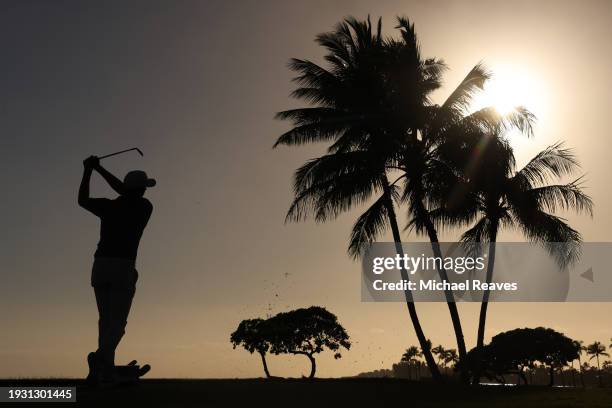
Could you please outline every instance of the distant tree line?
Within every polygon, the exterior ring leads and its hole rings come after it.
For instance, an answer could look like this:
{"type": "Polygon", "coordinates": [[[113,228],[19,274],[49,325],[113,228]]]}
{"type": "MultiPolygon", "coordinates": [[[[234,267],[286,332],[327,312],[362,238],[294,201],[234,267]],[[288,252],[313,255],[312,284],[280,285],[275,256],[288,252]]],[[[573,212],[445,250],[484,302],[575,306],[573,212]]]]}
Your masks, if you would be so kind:
{"type": "MultiPolygon", "coordinates": [[[[521,328],[500,333],[492,338],[491,343],[473,349],[468,352],[465,369],[470,375],[474,383],[482,378],[502,384],[511,382],[511,378],[516,378],[516,383],[525,385],[535,383],[542,384],[546,375],[546,384],[553,385],[561,381],[562,385],[596,385],[601,386],[612,385],[612,361],[603,359],[610,356],[604,344],[597,341],[584,346],[582,341],[574,340],[552,329],[538,327],[536,328],[521,328]],[[582,361],[584,353],[590,362],[582,361]],[[593,367],[589,362],[596,363],[593,367]],[[577,368],[573,367],[577,361],[577,368]]],[[[422,349],[410,345],[402,355],[399,363],[393,365],[393,376],[416,380],[430,376],[422,357],[422,349]]],[[[446,349],[441,345],[434,347],[429,343],[432,353],[436,356],[440,371],[447,371],[447,365],[452,369],[451,374],[459,371],[461,362],[456,356],[456,350],[446,349]]],[[[612,350],[612,337],[609,346],[612,350]]]]}

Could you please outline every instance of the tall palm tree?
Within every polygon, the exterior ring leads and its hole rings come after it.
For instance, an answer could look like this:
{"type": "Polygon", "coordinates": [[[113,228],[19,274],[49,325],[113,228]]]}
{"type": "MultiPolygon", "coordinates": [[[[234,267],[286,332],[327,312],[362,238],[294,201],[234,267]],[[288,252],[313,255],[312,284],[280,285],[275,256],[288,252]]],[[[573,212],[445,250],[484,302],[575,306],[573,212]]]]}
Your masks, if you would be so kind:
{"type": "MultiPolygon", "coordinates": [[[[453,190],[463,189],[463,198],[445,207],[438,208],[433,215],[437,222],[464,224],[476,221],[462,236],[462,241],[469,244],[489,243],[488,261],[486,275],[486,283],[492,282],[495,258],[495,245],[500,228],[519,228],[530,242],[540,243],[555,259],[560,266],[564,267],[578,259],[580,252],[581,235],[567,224],[566,220],[552,214],[558,210],[570,210],[591,215],[593,205],[590,197],[583,192],[581,178],[567,183],[558,183],[558,179],[572,174],[579,169],[579,164],[571,151],[559,143],[551,146],[538,153],[523,169],[517,170],[512,149],[499,132],[489,132],[478,135],[464,134],[467,138],[455,138],[453,142],[462,144],[469,153],[457,156],[458,149],[448,149],[444,156],[460,170],[461,174],[454,182],[453,190]],[[474,163],[474,151],[479,151],[478,162],[474,163]]],[[[480,311],[477,341],[477,347],[483,347],[487,309],[490,293],[485,289],[480,311]]]]}
{"type": "MultiPolygon", "coordinates": [[[[484,131],[501,133],[511,129],[517,129],[528,136],[532,134],[533,115],[521,106],[505,115],[501,115],[493,108],[487,107],[470,114],[466,114],[473,93],[479,90],[490,75],[482,65],[478,64],[466,77],[459,86],[441,106],[431,108],[428,120],[422,129],[414,129],[413,133],[417,136],[404,145],[398,161],[397,169],[403,172],[405,177],[401,200],[408,205],[409,219],[407,229],[414,228],[417,233],[426,233],[430,241],[434,256],[442,260],[437,229],[446,225],[438,223],[429,209],[429,205],[438,201],[435,191],[445,191],[457,181],[446,162],[449,154],[456,155],[455,151],[461,152],[466,139],[473,139],[473,135],[480,134],[484,131]]],[[[456,337],[460,361],[464,360],[467,353],[458,311],[452,290],[446,289],[445,294],[456,337]]],[[[443,265],[436,264],[441,281],[449,281],[448,275],[443,265]]],[[[461,373],[464,381],[468,379],[463,364],[461,373]]]]}
{"type": "Polygon", "coordinates": [[[599,356],[605,356],[609,357],[609,355],[606,351],[606,347],[600,342],[596,341],[588,346],[586,351],[588,355],[591,355],[590,361],[594,358],[596,359],[598,371],[599,383],[601,387],[602,385],[601,370],[599,356]]]}
{"type": "MultiPolygon", "coordinates": [[[[429,94],[440,86],[440,75],[445,65],[438,59],[421,59],[413,27],[406,21],[400,19],[401,41],[382,39],[380,19],[374,32],[369,20],[362,22],[348,17],[331,32],[319,35],[316,41],[328,51],[325,57],[331,68],[326,69],[310,61],[293,59],[289,67],[300,75],[295,79],[299,87],[291,94],[316,106],[289,110],[277,113],[277,118],[291,120],[294,127],[279,137],[275,145],[297,145],[313,142],[331,142],[326,155],[310,161],[296,171],[294,182],[295,199],[287,214],[287,220],[298,221],[313,213],[317,221],[322,222],[367,201],[373,196],[377,199],[355,223],[348,252],[355,257],[360,255],[366,241],[380,234],[390,225],[397,252],[402,254],[401,238],[394,205],[398,198],[396,181],[390,182],[387,167],[395,162],[398,151],[406,136],[400,129],[421,126],[429,94]],[[390,89],[391,79],[401,70],[404,75],[399,98],[395,93],[398,89],[397,85],[390,89]]],[[[434,378],[440,378],[438,369],[428,347],[410,291],[405,291],[407,308],[425,359],[434,378]]],[[[401,270],[402,279],[409,279],[406,270],[401,270]]]]}

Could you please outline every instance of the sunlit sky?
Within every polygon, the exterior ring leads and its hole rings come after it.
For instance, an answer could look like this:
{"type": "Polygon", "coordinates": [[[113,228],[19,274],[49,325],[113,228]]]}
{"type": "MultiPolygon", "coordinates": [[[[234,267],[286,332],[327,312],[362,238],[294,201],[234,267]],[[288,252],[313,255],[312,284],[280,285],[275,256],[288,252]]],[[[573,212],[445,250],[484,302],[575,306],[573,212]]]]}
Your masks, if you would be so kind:
{"type": "Polygon", "coordinates": [[[530,111],[538,112],[538,118],[542,121],[545,116],[546,108],[551,102],[547,98],[548,92],[542,73],[528,67],[515,66],[513,63],[501,63],[492,68],[492,77],[485,85],[483,90],[474,96],[471,106],[474,110],[492,106],[502,114],[507,114],[513,111],[517,106],[526,106],[530,111]]]}
{"type": "MultiPolygon", "coordinates": [[[[612,3],[605,1],[439,1],[435,2],[367,1],[179,1],[80,2],[6,1],[0,7],[0,41],[3,52],[0,121],[3,198],[0,256],[0,377],[31,376],[83,376],[86,370],[85,355],[96,347],[97,315],[89,274],[98,233],[98,221],[75,205],[82,158],[138,145],[146,156],[119,156],[104,162],[118,176],[133,168],[146,169],[159,183],[148,195],[156,208],[141,244],[139,262],[140,279],[126,335],[118,351],[118,362],[136,359],[152,363],[154,377],[250,377],[263,375],[259,358],[231,347],[228,336],[242,319],[314,304],[324,306],[339,316],[355,344],[340,361],[323,354],[318,364],[318,376],[340,376],[389,367],[416,341],[403,303],[360,303],[360,268],[346,255],[347,238],[358,209],[329,224],[283,224],[291,197],[290,175],[295,168],[323,151],[323,146],[271,149],[274,141],[289,125],[272,119],[275,112],[299,105],[289,98],[292,73],[285,67],[290,56],[322,61],[323,52],[313,41],[315,35],[328,29],[345,16],[382,16],[385,33],[392,35],[395,15],[405,15],[415,22],[424,55],[442,57],[449,65],[444,88],[435,95],[439,103],[477,62],[483,61],[495,75],[484,94],[475,99],[474,106],[494,105],[502,111],[521,103],[538,116],[534,140],[511,134],[520,165],[544,147],[564,139],[582,161],[588,192],[595,201],[595,218],[567,216],[587,241],[611,241],[612,219],[608,211],[612,200],[609,178],[612,140],[608,118],[612,99],[612,45],[612,3]]],[[[545,325],[587,342],[612,338],[612,304],[492,304],[486,337],[514,327],[545,325]]],[[[427,336],[436,344],[455,345],[445,304],[418,304],[418,310],[427,336]]],[[[309,369],[306,358],[272,356],[269,363],[273,375],[300,376],[309,369]]],[[[468,348],[475,344],[478,304],[460,304],[468,348]]],[[[91,192],[99,197],[112,194],[97,177],[91,192]]],[[[520,235],[505,231],[499,240],[521,240],[520,235]]],[[[450,230],[442,238],[454,240],[459,232],[450,230]]]]}

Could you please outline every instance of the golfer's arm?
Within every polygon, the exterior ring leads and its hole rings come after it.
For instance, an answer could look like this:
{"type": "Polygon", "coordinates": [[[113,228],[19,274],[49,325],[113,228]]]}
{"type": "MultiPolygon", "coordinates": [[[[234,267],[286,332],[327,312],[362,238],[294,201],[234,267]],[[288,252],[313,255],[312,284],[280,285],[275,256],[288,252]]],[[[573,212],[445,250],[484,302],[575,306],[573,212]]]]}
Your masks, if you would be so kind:
{"type": "Polygon", "coordinates": [[[90,198],[90,181],[93,169],[89,168],[85,168],[83,174],[79,190],[78,197],[78,204],[82,207],[86,207],[87,203],[90,198]]]}
{"type": "Polygon", "coordinates": [[[121,195],[124,191],[124,187],[123,182],[116,177],[111,173],[105,169],[100,165],[96,167],[96,169],[100,175],[104,178],[111,188],[121,195]]]}

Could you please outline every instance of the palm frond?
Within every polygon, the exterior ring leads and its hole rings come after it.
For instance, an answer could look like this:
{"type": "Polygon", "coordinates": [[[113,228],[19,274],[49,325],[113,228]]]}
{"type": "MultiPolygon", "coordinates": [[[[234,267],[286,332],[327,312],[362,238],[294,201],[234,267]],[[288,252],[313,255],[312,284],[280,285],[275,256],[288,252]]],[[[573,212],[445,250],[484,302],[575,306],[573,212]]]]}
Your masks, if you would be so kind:
{"type": "Polygon", "coordinates": [[[558,210],[573,210],[579,213],[585,213],[591,216],[593,215],[593,204],[592,200],[582,189],[582,178],[579,178],[569,183],[557,185],[549,185],[528,190],[525,194],[538,203],[545,211],[554,212],[558,210]]]}
{"type": "Polygon", "coordinates": [[[345,175],[352,174],[367,174],[368,170],[369,153],[364,151],[349,151],[329,154],[309,160],[294,173],[293,191],[297,194],[311,187],[312,185],[326,181],[333,181],[345,175]]]}
{"type": "Polygon", "coordinates": [[[311,61],[292,58],[289,63],[289,68],[300,74],[292,80],[299,85],[297,90],[292,93],[292,97],[305,100],[314,103],[325,103],[330,106],[334,106],[337,96],[337,92],[341,89],[342,85],[341,79],[333,73],[311,61]]]}
{"type": "Polygon", "coordinates": [[[536,209],[524,210],[518,210],[515,208],[511,208],[514,223],[520,227],[526,237],[533,242],[538,243],[544,247],[561,267],[565,267],[574,263],[578,260],[581,254],[581,246],[582,238],[580,233],[569,226],[565,219],[547,213],[536,209]]]}
{"type": "Polygon", "coordinates": [[[382,188],[378,180],[363,180],[351,175],[346,175],[334,180],[327,180],[313,184],[308,188],[298,193],[295,197],[286,215],[285,222],[297,222],[305,220],[310,216],[314,217],[315,221],[322,222],[335,218],[343,212],[350,210],[352,206],[362,204],[368,200],[376,191],[380,191],[382,188]]]}
{"type": "Polygon", "coordinates": [[[290,146],[299,145],[316,142],[322,142],[334,140],[347,129],[347,124],[341,121],[335,121],[331,122],[311,123],[297,126],[279,136],[273,146],[274,148],[280,145],[286,145],[290,146]]]}
{"type": "Polygon", "coordinates": [[[328,53],[324,58],[332,64],[333,72],[338,73],[345,71],[347,67],[356,64],[361,56],[380,44],[382,40],[382,19],[378,20],[376,29],[373,32],[371,21],[369,15],[366,21],[362,21],[350,16],[335,26],[334,30],[330,32],[319,34],[316,38],[317,43],[327,49],[328,53]]]}
{"type": "Polygon", "coordinates": [[[460,241],[464,243],[473,243],[488,242],[488,233],[490,226],[490,220],[486,217],[482,217],[469,229],[464,232],[461,237],[460,241]]]}
{"type": "Polygon", "coordinates": [[[397,17],[397,24],[395,28],[399,30],[402,39],[404,44],[407,51],[411,52],[412,59],[416,60],[420,60],[420,45],[417,36],[415,28],[414,23],[410,23],[409,19],[403,16],[399,16],[401,17],[397,17]]]}
{"type": "MultiPolygon", "coordinates": [[[[434,225],[437,231],[442,231],[454,228],[458,228],[472,224],[478,215],[478,207],[466,205],[460,208],[456,207],[452,209],[445,207],[434,208],[428,212],[429,218],[434,225]]],[[[425,233],[425,221],[412,216],[404,230],[414,230],[417,234],[421,234],[425,233]]]]}
{"type": "Polygon", "coordinates": [[[286,221],[300,221],[305,219],[310,215],[314,215],[316,221],[323,222],[330,218],[334,218],[342,212],[349,210],[351,206],[363,203],[376,191],[381,189],[381,170],[372,168],[367,152],[354,151],[343,153],[333,153],[309,161],[297,170],[294,176],[294,186],[295,198],[291,205],[286,217],[286,221]]]}
{"type": "Polygon", "coordinates": [[[335,218],[342,213],[348,211],[355,206],[362,205],[368,201],[375,192],[382,191],[382,182],[379,174],[349,174],[339,177],[333,185],[322,193],[318,200],[315,215],[315,221],[322,222],[335,218]]]}
{"type": "Polygon", "coordinates": [[[441,77],[444,72],[448,70],[448,67],[444,60],[439,58],[427,58],[421,65],[422,72],[425,79],[429,81],[435,80],[438,84],[436,88],[440,86],[441,77]]]}
{"type": "MultiPolygon", "coordinates": [[[[381,195],[357,220],[352,228],[348,250],[350,257],[357,258],[362,255],[363,251],[369,247],[377,238],[385,232],[388,226],[388,210],[386,204],[386,197],[381,195]]],[[[395,187],[392,187],[394,196],[397,194],[395,187]]]]}
{"type": "Polygon", "coordinates": [[[533,127],[536,119],[535,115],[523,107],[518,107],[507,114],[503,115],[498,112],[494,107],[485,107],[463,118],[459,125],[463,128],[478,127],[491,133],[501,135],[510,130],[517,129],[529,137],[533,136],[533,127]]]}
{"type": "Polygon", "coordinates": [[[536,121],[536,116],[524,106],[516,107],[506,115],[502,115],[503,130],[508,131],[512,129],[517,129],[528,137],[533,137],[534,133],[534,129],[533,128],[536,121]]]}
{"type": "Polygon", "coordinates": [[[516,174],[515,178],[518,182],[523,180],[531,186],[540,185],[554,178],[558,178],[569,175],[580,168],[580,166],[572,150],[564,147],[563,143],[556,143],[541,151],[520,170],[516,174]]]}
{"type": "Polygon", "coordinates": [[[464,114],[470,106],[473,97],[477,92],[482,91],[485,82],[491,78],[491,74],[481,61],[480,63],[474,66],[462,81],[449,96],[442,105],[441,108],[442,112],[447,112],[464,114]]]}

